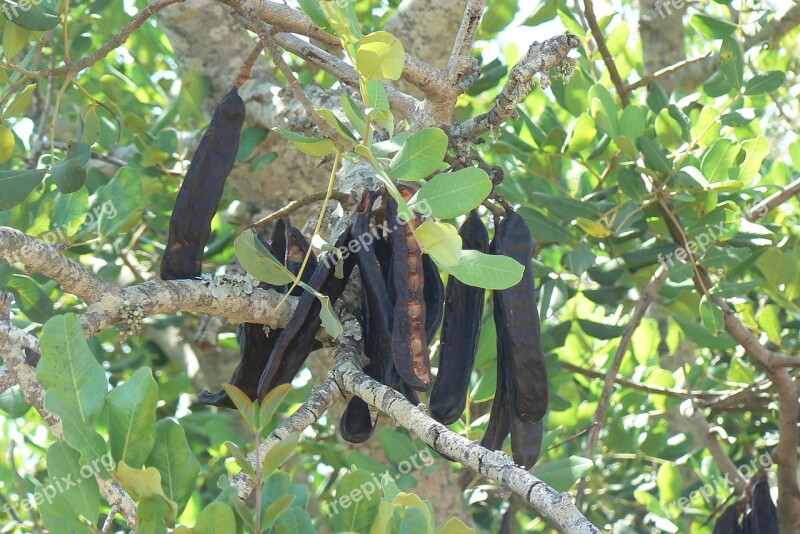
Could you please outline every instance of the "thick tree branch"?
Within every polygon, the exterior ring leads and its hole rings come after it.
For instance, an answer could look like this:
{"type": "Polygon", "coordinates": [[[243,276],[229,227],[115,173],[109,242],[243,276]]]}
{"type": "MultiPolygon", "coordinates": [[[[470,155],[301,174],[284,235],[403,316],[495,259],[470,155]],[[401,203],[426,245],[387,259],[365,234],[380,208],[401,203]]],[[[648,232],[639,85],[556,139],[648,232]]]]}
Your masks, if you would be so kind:
{"type": "MultiPolygon", "coordinates": [[[[329,377],[322,388],[315,390],[315,402],[311,407],[306,403],[263,442],[259,446],[259,456],[263,458],[268,449],[291,432],[302,430],[314,422],[327,407],[347,396],[357,395],[370,405],[384,412],[401,426],[409,430],[438,452],[452,458],[473,470],[499,483],[502,487],[517,493],[541,515],[561,532],[576,533],[600,533],[578,510],[569,495],[559,493],[517,465],[503,452],[488,450],[441,425],[418,407],[414,406],[393,389],[370,378],[361,368],[363,353],[359,343],[343,335],[337,346],[336,361],[329,377]]],[[[242,499],[248,497],[252,487],[246,480],[246,475],[239,474],[234,479],[242,499]]],[[[251,461],[255,461],[255,452],[247,456],[251,461]]]]}
{"type": "Polygon", "coordinates": [[[527,97],[531,90],[534,82],[533,78],[535,74],[539,73],[543,89],[550,85],[548,70],[555,66],[563,76],[569,77],[574,69],[575,60],[567,56],[570,52],[580,46],[580,39],[571,34],[557,36],[540,43],[534,42],[525,55],[510,72],[508,79],[491,110],[454,127],[453,136],[469,139],[479,136],[488,131],[501,125],[515,114],[517,106],[527,97]]]}
{"type": "Polygon", "coordinates": [[[450,57],[444,69],[445,78],[450,86],[457,86],[461,78],[475,68],[475,61],[471,55],[478,27],[488,0],[470,0],[467,4],[460,28],[453,45],[450,57]]]}
{"type": "Polygon", "coordinates": [[[746,219],[751,222],[763,217],[798,194],[800,193],[800,177],[789,184],[782,190],[772,195],[755,206],[746,214],[746,219]]]}

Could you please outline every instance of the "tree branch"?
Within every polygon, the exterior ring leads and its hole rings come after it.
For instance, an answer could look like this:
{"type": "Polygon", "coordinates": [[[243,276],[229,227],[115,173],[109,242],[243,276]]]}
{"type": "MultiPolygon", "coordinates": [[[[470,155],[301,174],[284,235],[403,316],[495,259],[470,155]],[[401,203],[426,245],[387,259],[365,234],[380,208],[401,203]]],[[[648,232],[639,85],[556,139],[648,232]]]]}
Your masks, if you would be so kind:
{"type": "MultiPolygon", "coordinates": [[[[635,331],[640,324],[647,310],[656,297],[659,290],[666,280],[669,274],[667,268],[662,265],[656,271],[636,306],[630,321],[625,330],[606,376],[603,389],[599,399],[595,416],[584,447],[584,457],[592,458],[598,442],[600,432],[605,424],[615,381],[625,355],[629,348],[635,331]]],[[[583,477],[579,484],[575,503],[580,506],[587,483],[587,478],[583,477]]]]}
{"type": "Polygon", "coordinates": [[[444,69],[445,81],[452,87],[457,86],[461,78],[475,68],[475,62],[471,55],[478,27],[488,0],[469,0],[462,21],[459,31],[455,39],[450,57],[444,69]]]}
{"type": "Polygon", "coordinates": [[[612,82],[617,90],[622,106],[627,107],[630,101],[625,85],[622,80],[598,23],[594,11],[593,0],[584,0],[584,13],[592,34],[607,68],[612,82]]]}
{"type": "MultiPolygon", "coordinates": [[[[3,355],[4,360],[16,383],[20,385],[27,402],[34,406],[57,440],[63,440],[63,434],[60,420],[44,409],[44,390],[35,377],[35,367],[30,366],[27,362],[23,346],[30,343],[29,335],[15,328],[6,320],[1,320],[0,325],[0,338],[0,351],[3,355]],[[15,343],[15,339],[24,341],[20,343],[15,343]]],[[[132,499],[118,483],[112,480],[104,480],[97,474],[96,479],[101,490],[110,504],[120,512],[133,530],[136,526],[136,506],[132,499]]],[[[36,351],[41,352],[36,341],[36,351]]]]}
{"type": "MultiPolygon", "coordinates": [[[[314,422],[326,408],[348,396],[357,395],[370,405],[384,412],[398,424],[412,432],[439,453],[450,457],[476,472],[484,475],[519,495],[534,508],[537,513],[550,522],[561,532],[578,533],[600,533],[576,508],[569,494],[561,494],[517,465],[504,452],[488,450],[443,426],[391,388],[372,379],[361,370],[363,351],[359,344],[350,337],[342,336],[337,344],[335,365],[323,386],[314,392],[317,396],[313,406],[304,405],[272,433],[259,447],[259,457],[263,458],[268,450],[292,431],[300,431],[314,422]]],[[[233,480],[240,492],[240,498],[247,498],[252,488],[246,481],[246,475],[239,474],[233,480]]],[[[251,462],[255,462],[255,451],[247,456],[251,462]]]]}
{"type": "Polygon", "coordinates": [[[534,42],[525,55],[510,72],[506,83],[498,96],[494,107],[488,112],[473,118],[453,128],[453,136],[469,139],[477,137],[490,130],[499,126],[512,117],[516,111],[517,106],[526,98],[532,89],[535,74],[540,74],[542,88],[550,87],[548,72],[550,68],[556,67],[563,76],[570,77],[576,61],[568,56],[569,52],[579,47],[581,43],[577,37],[571,34],[557,36],[540,43],[534,42]]]}
{"type": "Polygon", "coordinates": [[[746,214],[746,219],[751,222],[765,216],[773,210],[786,202],[795,196],[800,193],[800,177],[789,184],[782,190],[772,195],[755,206],[746,214]]]}

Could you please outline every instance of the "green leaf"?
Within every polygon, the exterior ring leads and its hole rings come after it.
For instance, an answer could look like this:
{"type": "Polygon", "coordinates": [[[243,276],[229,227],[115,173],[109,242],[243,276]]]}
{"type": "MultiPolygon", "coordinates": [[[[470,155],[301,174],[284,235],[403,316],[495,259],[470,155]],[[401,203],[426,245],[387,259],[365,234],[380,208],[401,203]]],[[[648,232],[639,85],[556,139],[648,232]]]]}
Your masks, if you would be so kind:
{"type": "Polygon", "coordinates": [[[625,328],[624,326],[609,325],[581,319],[577,319],[577,321],[586,334],[597,339],[607,340],[614,339],[622,335],[625,328]]]}
{"type": "Polygon", "coordinates": [[[328,296],[316,290],[307,284],[301,282],[299,285],[312,294],[320,301],[321,305],[319,316],[323,327],[326,331],[333,339],[337,339],[343,332],[343,328],[328,296]]]}
{"type": "Polygon", "coordinates": [[[781,345],[782,341],[781,332],[782,330],[779,313],[777,306],[769,304],[762,309],[757,319],[759,327],[766,333],[769,340],[778,345],[781,345]]]}
{"type": "Polygon", "coordinates": [[[107,452],[105,442],[94,429],[94,423],[106,400],[108,385],[105,372],[88,347],[80,323],[73,313],[53,317],[44,325],[41,336],[41,357],[35,375],[45,389],[44,407],[61,419],[65,440],[82,454],[84,464],[101,457],[107,452]]]}
{"type": "Polygon", "coordinates": [[[269,132],[269,130],[256,126],[251,126],[242,130],[238,149],[236,157],[236,162],[239,163],[247,159],[259,145],[267,139],[269,132]]]}
{"type": "Polygon", "coordinates": [[[298,432],[292,432],[277,443],[268,451],[264,457],[262,470],[263,476],[268,476],[290,458],[294,453],[302,435],[298,432]]]}
{"type": "Polygon", "coordinates": [[[10,159],[16,145],[16,140],[13,132],[9,129],[1,125],[0,126],[0,163],[4,163],[10,159]]]}
{"type": "Polygon", "coordinates": [[[467,213],[481,204],[488,196],[492,188],[492,183],[488,175],[484,170],[474,167],[470,167],[453,172],[438,174],[420,188],[409,202],[409,207],[422,214],[443,219],[451,219],[467,213]]]}
{"type": "Polygon", "coordinates": [[[753,179],[759,172],[764,159],[769,153],[770,144],[767,138],[763,135],[760,135],[753,139],[748,139],[742,143],[741,150],[746,154],[744,159],[738,166],[738,174],[737,178],[741,183],[746,183],[753,179]]]}
{"type": "Polygon", "coordinates": [[[296,499],[296,495],[283,495],[268,506],[264,513],[263,520],[263,528],[267,530],[271,528],[284,512],[291,507],[293,503],[296,499]]]}
{"type": "Polygon", "coordinates": [[[44,323],[54,314],[53,304],[49,297],[42,289],[37,282],[28,276],[20,274],[13,274],[8,284],[14,294],[15,299],[21,310],[30,320],[35,322],[44,323]]]}
{"type": "Polygon", "coordinates": [[[458,264],[453,266],[446,266],[439,264],[440,268],[466,284],[487,289],[506,289],[515,285],[521,280],[524,270],[522,264],[512,258],[505,256],[485,254],[479,251],[471,250],[461,250],[458,264]]]}
{"type": "MultiPolygon", "coordinates": [[[[30,40],[32,35],[32,31],[17,25],[9,22],[5,24],[3,28],[2,43],[3,52],[7,62],[12,63],[15,56],[27,45],[30,40]]],[[[6,118],[12,116],[4,112],[6,118]]]]}
{"type": "MultiPolygon", "coordinates": [[[[143,469],[134,469],[121,462],[117,467],[117,471],[114,477],[126,490],[134,499],[138,501],[150,498],[157,498],[166,504],[168,509],[167,521],[173,525],[179,511],[178,510],[177,504],[164,493],[161,474],[155,467],[147,467],[143,469]]],[[[141,510],[137,516],[141,515],[141,510]]]]}
{"type": "Polygon", "coordinates": [[[320,5],[320,0],[298,0],[298,3],[302,11],[307,14],[314,23],[324,29],[330,29],[330,26],[320,5]]]}
{"type": "Polygon", "coordinates": [[[100,501],[100,493],[98,484],[93,474],[104,468],[99,464],[82,467],[80,463],[80,454],[64,442],[55,442],[47,449],[47,468],[50,481],[63,481],[66,487],[70,480],[75,483],[70,487],[58,492],[76,517],[80,515],[90,520],[94,524],[99,515],[100,501]]]}
{"type": "Polygon", "coordinates": [[[558,224],[558,221],[554,221],[540,212],[526,206],[522,206],[517,211],[525,220],[535,241],[539,242],[558,243],[571,243],[574,239],[570,231],[558,224]]]}
{"type": "Polygon", "coordinates": [[[320,6],[335,34],[347,44],[353,43],[362,37],[360,26],[352,0],[341,0],[336,2],[328,1],[321,1],[320,6]]]}
{"type": "Polygon", "coordinates": [[[343,92],[340,97],[340,103],[344,113],[353,128],[363,136],[366,129],[366,116],[358,104],[347,92],[343,92]]]}
{"type": "Polygon", "coordinates": [[[261,402],[260,411],[260,419],[262,427],[268,424],[292,388],[291,384],[283,384],[278,386],[277,386],[267,394],[266,398],[261,402]]]}
{"type": "Polygon", "coordinates": [[[275,534],[317,534],[317,530],[314,526],[309,514],[305,510],[298,507],[291,507],[283,513],[279,517],[274,530],[275,534]]]}
{"type": "Polygon", "coordinates": [[[45,1],[41,6],[42,0],[32,2],[37,8],[32,7],[28,2],[27,9],[17,8],[13,7],[13,4],[6,4],[3,14],[15,24],[23,28],[34,31],[46,31],[51,29],[58,25],[61,20],[56,10],[57,2],[45,1]]]}
{"type": "Polygon", "coordinates": [[[332,516],[332,526],[334,532],[365,532],[369,530],[377,514],[379,505],[381,501],[379,488],[373,476],[362,470],[356,470],[345,475],[335,486],[336,497],[334,503],[330,506],[336,506],[335,510],[339,512],[332,516]]]}
{"type": "Polygon", "coordinates": [[[558,12],[559,2],[558,0],[546,0],[540,3],[536,11],[527,19],[522,24],[526,26],[537,26],[555,18],[558,12]]]}
{"type": "Polygon", "coordinates": [[[147,497],[140,500],[137,507],[137,532],[140,534],[167,534],[166,523],[174,523],[173,514],[173,510],[169,503],[164,500],[163,497],[147,497]]]}
{"type": "Polygon", "coordinates": [[[83,130],[81,137],[81,141],[90,145],[91,145],[98,139],[100,132],[100,124],[95,105],[88,105],[82,116],[83,130]]]}
{"type": "Polygon", "coordinates": [[[800,293],[800,269],[798,269],[797,262],[793,256],[777,248],[769,247],[756,262],[759,269],[764,276],[765,285],[773,290],[782,293],[788,300],[794,300],[800,293]]]}
{"type": "Polygon", "coordinates": [[[402,43],[391,33],[383,31],[378,31],[369,34],[359,41],[355,57],[357,68],[360,74],[368,80],[396,80],[401,77],[405,62],[405,53],[402,43]]]}
{"type": "Polygon", "coordinates": [[[34,83],[28,85],[17,95],[11,100],[3,114],[4,119],[18,116],[22,116],[29,106],[31,102],[33,94],[36,88],[36,84],[34,83]]]}
{"type": "Polygon", "coordinates": [[[659,499],[662,505],[666,505],[673,502],[676,502],[683,493],[683,478],[678,468],[671,462],[666,462],[659,467],[656,479],[657,485],[659,492],[659,499]]]}
{"type": "Polygon", "coordinates": [[[451,517],[440,529],[435,532],[438,534],[474,534],[474,529],[470,528],[457,517],[451,517]]]}
{"type": "Polygon", "coordinates": [[[184,508],[197,482],[197,477],[200,471],[200,465],[187,441],[183,428],[174,419],[163,419],[156,424],[156,442],[145,464],[157,468],[161,476],[162,487],[166,496],[177,503],[179,512],[184,508]]]}
{"type": "Polygon", "coordinates": [[[134,468],[140,468],[149,455],[155,443],[156,411],[158,400],[158,387],[149,368],[141,368],[126,382],[112,389],[108,396],[109,418],[109,437],[112,456],[118,462],[122,461],[134,468]]]}
{"type": "Polygon", "coordinates": [[[725,331],[724,314],[722,310],[713,302],[709,300],[705,294],[701,298],[699,308],[701,318],[704,325],[712,334],[717,335],[725,331]]]}
{"type": "Polygon", "coordinates": [[[737,30],[738,26],[734,23],[704,14],[695,14],[690,18],[690,23],[694,28],[702,33],[707,37],[711,39],[722,39],[731,35],[737,30]]]}
{"type": "Polygon", "coordinates": [[[92,211],[97,217],[97,230],[100,236],[118,235],[123,233],[134,225],[141,224],[141,215],[144,211],[145,199],[142,177],[139,172],[128,166],[120,169],[111,181],[100,190],[95,201],[92,206],[92,211]]]}
{"type": "Polygon", "coordinates": [[[481,22],[480,30],[490,34],[497,33],[506,28],[513,20],[515,16],[519,11],[518,0],[496,0],[491,2],[481,22]]]}
{"type": "Polygon", "coordinates": [[[249,165],[249,170],[254,173],[258,171],[263,168],[263,167],[272,163],[277,159],[278,155],[276,152],[270,152],[266,154],[254,159],[249,165]]]}
{"type": "Polygon", "coordinates": [[[228,383],[222,384],[222,388],[226,391],[247,424],[254,433],[258,428],[258,422],[256,418],[255,408],[254,404],[246,394],[240,388],[228,383]]]}
{"type": "Polygon", "coordinates": [[[194,527],[195,534],[212,534],[233,533],[237,531],[235,518],[233,512],[229,506],[224,503],[219,501],[215,501],[206,506],[201,512],[194,527]]]}
{"type": "Polygon", "coordinates": [[[427,128],[408,136],[402,148],[391,161],[388,172],[389,176],[398,180],[414,181],[422,179],[434,173],[442,163],[448,146],[448,137],[440,128],[427,128]]]}
{"type": "Polygon", "coordinates": [[[56,162],[51,169],[51,175],[59,190],[63,194],[69,194],[77,191],[85,184],[87,172],[85,166],[88,162],[90,158],[90,146],[86,143],[69,141],[68,144],[67,157],[56,162]]]}
{"type": "Polygon", "coordinates": [[[317,111],[323,119],[341,135],[350,139],[354,142],[357,142],[356,135],[330,110],[322,108],[324,109],[318,109],[317,111]]]}
{"type": "Polygon", "coordinates": [[[588,472],[594,467],[592,461],[586,458],[575,456],[571,456],[568,458],[564,458],[551,462],[534,466],[531,473],[553,488],[557,491],[562,492],[568,491],[578,479],[588,472]]]}
{"type": "Polygon", "coordinates": [[[234,246],[238,260],[249,274],[264,282],[275,285],[283,285],[294,282],[295,276],[265,248],[252,229],[247,229],[235,239],[234,246]]]}
{"type": "Polygon", "coordinates": [[[702,160],[701,167],[701,171],[706,179],[710,182],[720,182],[728,178],[728,171],[734,167],[734,163],[739,152],[739,145],[727,139],[720,139],[707,151],[702,160]]]}
{"type": "Polygon", "coordinates": [[[771,92],[776,90],[784,84],[787,75],[782,71],[770,71],[765,73],[756,75],[747,82],[745,86],[745,95],[752,96],[771,92]]]}
{"type": "Polygon", "coordinates": [[[0,170],[0,189],[3,193],[0,197],[0,211],[4,211],[9,209],[24,201],[27,196],[40,184],[46,173],[46,170],[30,169],[23,169],[19,170],[0,170]]]}
{"type": "Polygon", "coordinates": [[[720,51],[721,63],[720,70],[725,78],[734,88],[739,89],[742,87],[744,71],[744,58],[741,46],[736,38],[726,37],[723,41],[720,51]]]}
{"type": "Polygon", "coordinates": [[[337,149],[335,144],[330,138],[310,138],[281,128],[277,128],[278,132],[289,140],[298,150],[311,156],[320,157],[336,153],[337,149]]]}
{"type": "Polygon", "coordinates": [[[71,194],[65,195],[57,192],[53,204],[53,208],[50,225],[51,230],[56,231],[66,236],[70,236],[77,232],[87,217],[89,207],[88,192],[86,188],[82,188],[71,194]]]}
{"type": "Polygon", "coordinates": [[[567,146],[567,151],[571,153],[579,152],[593,145],[597,132],[594,119],[588,113],[583,113],[576,119],[571,128],[571,133],[569,142],[567,146]]]}
{"type": "Polygon", "coordinates": [[[426,221],[414,230],[414,235],[421,248],[422,252],[430,255],[439,266],[454,266],[459,265],[462,242],[457,229],[451,224],[433,221],[426,221]]]}
{"type": "Polygon", "coordinates": [[[255,470],[248,460],[246,456],[237,445],[230,441],[225,441],[225,445],[241,470],[248,475],[251,479],[255,480],[257,477],[255,470]]]}
{"type": "Polygon", "coordinates": [[[637,141],[639,147],[643,154],[646,165],[652,170],[663,175],[668,174],[672,169],[672,165],[665,155],[660,147],[651,139],[642,135],[637,141]]]}

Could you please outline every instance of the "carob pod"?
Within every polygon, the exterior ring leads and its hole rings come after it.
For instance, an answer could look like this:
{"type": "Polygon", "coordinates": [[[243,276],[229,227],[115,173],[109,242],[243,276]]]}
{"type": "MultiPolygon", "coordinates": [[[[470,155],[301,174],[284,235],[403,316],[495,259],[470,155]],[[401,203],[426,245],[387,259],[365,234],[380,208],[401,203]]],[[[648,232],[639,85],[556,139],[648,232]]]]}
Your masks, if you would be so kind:
{"type": "MultiPolygon", "coordinates": [[[[393,268],[392,281],[395,291],[395,298],[392,334],[393,358],[397,371],[405,382],[412,388],[419,391],[428,391],[432,384],[430,358],[425,327],[424,274],[422,264],[422,254],[413,232],[414,220],[400,226],[390,236],[393,253],[393,268]]],[[[388,222],[399,221],[397,203],[389,197],[386,213],[388,222]]]]}
{"type": "MultiPolygon", "coordinates": [[[[322,305],[312,293],[304,292],[293,315],[285,329],[278,338],[259,383],[259,400],[263,400],[270,391],[280,384],[289,383],[301,368],[314,346],[316,333],[322,323],[319,314],[322,305]]],[[[342,260],[344,275],[341,280],[334,275],[338,256],[332,252],[327,252],[320,260],[308,284],[317,291],[327,296],[332,304],[342,295],[355,263],[355,257],[351,254],[342,260]]],[[[339,238],[336,243],[337,248],[346,246],[351,239],[351,226],[339,238]]]]}
{"type": "Polygon", "coordinates": [[[428,254],[423,254],[422,258],[422,262],[424,277],[424,289],[423,293],[425,305],[425,328],[427,345],[431,344],[442,322],[444,310],[443,308],[445,300],[445,289],[439,273],[438,267],[428,254]]]}
{"type": "MultiPolygon", "coordinates": [[[[355,254],[362,282],[362,292],[363,328],[365,353],[371,362],[364,368],[365,374],[384,383],[387,365],[392,365],[391,339],[392,311],[386,286],[374,247],[365,242],[365,237],[370,235],[370,216],[373,202],[369,192],[365,190],[352,226],[352,235],[363,244],[355,254]]],[[[339,428],[341,436],[348,442],[359,443],[366,441],[374,432],[375,426],[368,404],[362,399],[356,396],[350,399],[341,419],[339,428]]]]}
{"type": "Polygon", "coordinates": [[[498,368],[497,391],[493,404],[489,424],[483,442],[487,448],[500,449],[507,434],[511,433],[512,455],[515,462],[527,468],[533,467],[539,456],[543,435],[543,418],[546,412],[548,397],[547,372],[541,345],[539,317],[535,299],[535,288],[532,269],[532,256],[533,242],[525,221],[509,208],[504,219],[498,226],[490,248],[491,253],[505,255],[514,258],[524,266],[523,279],[516,285],[507,289],[494,291],[494,318],[497,331],[497,354],[498,368]]]}
{"type": "MultiPolygon", "coordinates": [[[[287,220],[286,231],[286,241],[285,264],[288,270],[297,277],[307,252],[310,246],[304,235],[298,229],[291,226],[287,220]]],[[[307,284],[315,271],[317,266],[317,258],[312,254],[310,257],[301,277],[301,281],[307,284]]],[[[303,292],[303,288],[299,286],[292,291],[291,296],[301,296],[303,292]]]]}
{"type": "Polygon", "coordinates": [[[521,282],[510,288],[493,292],[498,344],[498,359],[503,351],[508,358],[511,379],[510,387],[511,399],[518,417],[525,422],[534,423],[543,418],[546,413],[548,404],[548,379],[544,353],[541,343],[540,320],[535,297],[535,286],[532,268],[533,241],[526,223],[522,217],[509,209],[502,222],[498,226],[490,249],[493,254],[506,255],[520,262],[525,267],[521,282]]]}
{"type": "MultiPolygon", "coordinates": [[[[435,420],[447,425],[457,421],[465,409],[471,372],[473,368],[480,335],[484,307],[485,289],[465,284],[453,276],[449,277],[445,299],[444,316],[439,352],[439,361],[437,377],[430,398],[430,411],[435,420]]],[[[488,233],[478,214],[473,211],[461,226],[459,233],[465,250],[476,250],[484,253],[488,252],[489,240],[488,233]]]]}
{"type": "Polygon", "coordinates": [[[235,86],[220,102],[193,156],[177,197],[170,220],[168,242],[161,262],[160,275],[163,280],[183,279],[199,277],[202,270],[203,250],[210,236],[212,220],[218,208],[223,192],[225,182],[233,166],[238,149],[239,139],[245,116],[245,106],[235,86]]]}
{"type": "Polygon", "coordinates": [[[769,485],[765,475],[759,475],[759,479],[755,481],[751,489],[750,500],[750,510],[745,518],[743,531],[747,534],[770,534],[779,532],[777,510],[770,495],[769,485]]]}
{"type": "Polygon", "coordinates": [[[743,531],[739,523],[739,503],[734,503],[726,508],[718,519],[713,530],[713,534],[743,534],[743,531]]]}
{"type": "MultiPolygon", "coordinates": [[[[253,401],[257,396],[259,380],[282,329],[274,329],[267,334],[264,329],[264,325],[253,323],[241,323],[237,329],[237,338],[240,348],[241,361],[234,371],[231,378],[228,382],[241,390],[253,401]]],[[[277,258],[285,258],[286,242],[285,223],[279,219],[275,224],[269,240],[265,239],[264,234],[260,231],[257,236],[271,254],[277,258]]],[[[214,394],[205,389],[198,393],[198,400],[203,404],[236,409],[235,404],[223,388],[214,394]]],[[[258,287],[268,289],[273,289],[283,293],[287,290],[285,286],[274,286],[261,282],[258,287]]]]}

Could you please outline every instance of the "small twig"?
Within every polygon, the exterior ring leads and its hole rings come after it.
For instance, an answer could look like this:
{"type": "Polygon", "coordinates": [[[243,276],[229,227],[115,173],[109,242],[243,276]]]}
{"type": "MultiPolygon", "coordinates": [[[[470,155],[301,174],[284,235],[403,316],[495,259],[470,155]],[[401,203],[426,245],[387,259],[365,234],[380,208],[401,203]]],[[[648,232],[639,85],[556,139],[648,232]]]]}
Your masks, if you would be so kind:
{"type": "Polygon", "coordinates": [[[241,67],[238,75],[234,82],[234,87],[239,88],[250,79],[253,67],[264,48],[264,41],[259,41],[245,60],[241,67]]]}
{"type": "Polygon", "coordinates": [[[626,86],[625,92],[629,93],[641,87],[648,86],[652,83],[660,79],[671,75],[692,64],[702,62],[713,55],[713,51],[709,51],[704,55],[693,58],[689,58],[659,70],[654,73],[647,75],[641,79],[626,86]]]}
{"type": "Polygon", "coordinates": [[[789,184],[782,190],[772,195],[755,206],[746,214],[746,219],[751,222],[765,216],[779,206],[785,203],[792,198],[800,193],[800,177],[789,184]]]}
{"type": "Polygon", "coordinates": [[[464,15],[449,58],[444,70],[444,74],[450,86],[457,86],[461,78],[473,70],[474,61],[471,55],[478,27],[488,0],[468,0],[464,15]]]}
{"type": "Polygon", "coordinates": [[[133,31],[139,28],[144,22],[163,8],[176,3],[184,2],[186,0],[159,0],[149,5],[138,13],[115,35],[95,52],[74,62],[69,62],[62,66],[50,69],[35,71],[31,71],[6,64],[1,66],[22,74],[30,79],[41,79],[51,76],[74,74],[95,64],[125,42],[133,31]]]}
{"type": "Polygon", "coordinates": [[[491,110],[454,127],[452,132],[453,136],[468,139],[477,137],[488,131],[501,125],[513,116],[518,106],[529,94],[534,82],[533,78],[536,73],[540,75],[542,88],[547,88],[550,83],[548,72],[550,68],[556,67],[562,75],[569,78],[574,68],[575,60],[569,57],[569,53],[580,46],[580,39],[572,34],[556,36],[541,43],[534,42],[525,55],[514,67],[509,74],[508,79],[491,110]]]}
{"type": "Polygon", "coordinates": [[[102,533],[106,534],[110,532],[112,525],[113,527],[114,518],[119,511],[116,506],[112,506],[107,517],[106,518],[102,527],[102,533]]]}
{"type": "MultiPolygon", "coordinates": [[[[624,358],[632,341],[632,337],[650,305],[655,299],[660,288],[666,281],[669,273],[667,268],[662,265],[656,271],[635,308],[630,321],[625,330],[606,376],[603,389],[599,399],[593,422],[584,447],[584,457],[591,458],[594,454],[600,432],[605,424],[615,381],[624,358]]],[[[576,503],[579,507],[587,484],[587,478],[583,477],[580,482],[576,497],[576,503]]]]}
{"type": "Polygon", "coordinates": [[[598,23],[594,11],[593,0],[584,0],[584,12],[592,34],[608,70],[611,80],[618,92],[622,106],[627,107],[630,102],[629,96],[625,85],[622,80],[598,23]]]}
{"type": "MultiPolygon", "coordinates": [[[[282,208],[252,224],[251,227],[257,231],[261,231],[267,224],[280,218],[284,217],[301,208],[325,199],[327,191],[319,191],[297,200],[292,201],[282,208]]],[[[335,191],[331,194],[331,198],[343,204],[354,200],[351,194],[335,191]]]]}

